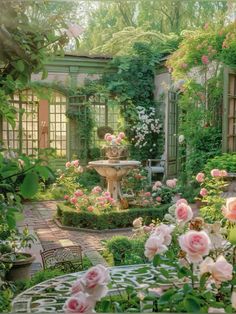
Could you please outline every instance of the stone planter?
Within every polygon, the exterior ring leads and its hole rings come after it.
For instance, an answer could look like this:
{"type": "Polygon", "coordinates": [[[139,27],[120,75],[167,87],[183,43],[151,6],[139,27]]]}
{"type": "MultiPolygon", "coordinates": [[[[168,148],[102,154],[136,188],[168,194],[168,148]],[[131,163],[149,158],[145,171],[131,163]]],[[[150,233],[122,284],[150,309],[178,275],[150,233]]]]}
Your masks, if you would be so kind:
{"type": "Polygon", "coordinates": [[[19,280],[30,279],[30,271],[31,265],[35,259],[35,257],[28,253],[19,253],[25,257],[24,259],[20,259],[18,260],[12,261],[6,256],[1,258],[1,262],[8,265],[10,264],[13,266],[12,267],[6,274],[5,279],[9,281],[14,281],[19,280]]]}
{"type": "Polygon", "coordinates": [[[126,146],[118,145],[108,145],[110,146],[105,146],[104,148],[106,156],[107,158],[108,156],[108,162],[113,163],[119,163],[120,159],[125,159],[123,158],[127,157],[127,148],[126,146]]]}

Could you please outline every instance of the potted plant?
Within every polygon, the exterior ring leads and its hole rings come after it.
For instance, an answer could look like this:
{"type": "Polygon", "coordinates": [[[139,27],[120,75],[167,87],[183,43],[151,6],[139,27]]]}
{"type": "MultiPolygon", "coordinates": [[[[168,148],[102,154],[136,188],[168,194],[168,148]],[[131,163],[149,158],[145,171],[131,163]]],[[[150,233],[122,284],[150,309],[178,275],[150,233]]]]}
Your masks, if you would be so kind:
{"type": "Polygon", "coordinates": [[[106,155],[108,158],[108,162],[113,163],[119,163],[121,158],[123,158],[127,156],[127,147],[121,144],[125,136],[124,132],[120,132],[118,135],[118,136],[113,135],[109,133],[105,134],[104,139],[107,143],[108,144],[104,147],[106,155]]]}
{"type": "Polygon", "coordinates": [[[30,278],[30,268],[35,258],[32,254],[22,251],[27,248],[31,248],[31,244],[34,242],[35,238],[34,236],[30,234],[28,228],[24,228],[22,232],[20,232],[16,229],[8,229],[6,224],[5,232],[6,238],[5,240],[1,240],[0,245],[0,262],[6,265],[7,270],[5,275],[5,279],[9,281],[14,281],[19,280],[26,279],[30,278]]]}

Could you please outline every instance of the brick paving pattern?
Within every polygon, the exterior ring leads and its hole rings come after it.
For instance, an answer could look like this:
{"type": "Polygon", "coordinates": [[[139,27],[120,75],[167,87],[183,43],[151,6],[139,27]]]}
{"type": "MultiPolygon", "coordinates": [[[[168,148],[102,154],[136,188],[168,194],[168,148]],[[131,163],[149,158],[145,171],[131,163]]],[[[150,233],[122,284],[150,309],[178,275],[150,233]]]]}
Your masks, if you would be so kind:
{"type": "Polygon", "coordinates": [[[62,247],[70,245],[81,245],[83,252],[90,260],[93,265],[101,264],[107,265],[105,261],[98,251],[102,249],[102,240],[106,240],[115,235],[131,235],[131,231],[119,231],[100,234],[78,231],[64,230],[58,227],[53,220],[53,218],[56,214],[56,201],[45,201],[43,202],[35,202],[25,203],[23,213],[24,219],[18,223],[20,229],[27,225],[29,229],[36,237],[37,241],[32,246],[31,251],[36,257],[32,272],[34,272],[41,268],[41,261],[40,250],[45,250],[57,247],[62,247]]]}

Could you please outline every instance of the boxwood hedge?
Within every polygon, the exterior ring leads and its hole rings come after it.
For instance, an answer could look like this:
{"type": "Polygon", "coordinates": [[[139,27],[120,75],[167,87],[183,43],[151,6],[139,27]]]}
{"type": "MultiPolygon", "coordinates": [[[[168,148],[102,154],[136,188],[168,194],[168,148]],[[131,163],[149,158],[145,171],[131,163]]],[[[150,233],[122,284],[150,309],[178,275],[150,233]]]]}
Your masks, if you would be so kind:
{"type": "Polygon", "coordinates": [[[96,214],[92,212],[79,212],[62,203],[57,205],[57,215],[62,225],[83,228],[98,230],[132,227],[133,220],[139,217],[143,218],[145,224],[150,224],[152,220],[157,218],[162,219],[167,210],[169,206],[169,204],[161,205],[157,208],[131,208],[127,210],[123,210],[106,213],[96,214]]]}

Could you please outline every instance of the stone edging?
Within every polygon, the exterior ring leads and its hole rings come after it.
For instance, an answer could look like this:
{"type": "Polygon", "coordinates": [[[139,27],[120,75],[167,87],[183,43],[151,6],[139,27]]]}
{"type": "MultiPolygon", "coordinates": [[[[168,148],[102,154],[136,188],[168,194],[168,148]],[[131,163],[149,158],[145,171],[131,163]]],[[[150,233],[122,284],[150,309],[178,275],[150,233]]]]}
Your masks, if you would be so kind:
{"type": "Polygon", "coordinates": [[[132,228],[123,228],[109,229],[97,230],[85,228],[74,227],[66,226],[62,225],[60,221],[55,217],[54,216],[54,221],[58,227],[65,230],[78,231],[94,233],[102,234],[103,233],[121,232],[127,231],[131,231],[134,229],[132,228]]]}

